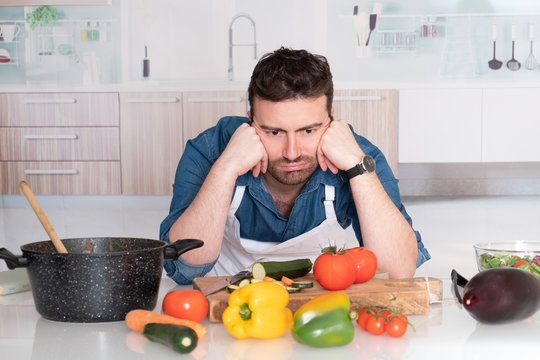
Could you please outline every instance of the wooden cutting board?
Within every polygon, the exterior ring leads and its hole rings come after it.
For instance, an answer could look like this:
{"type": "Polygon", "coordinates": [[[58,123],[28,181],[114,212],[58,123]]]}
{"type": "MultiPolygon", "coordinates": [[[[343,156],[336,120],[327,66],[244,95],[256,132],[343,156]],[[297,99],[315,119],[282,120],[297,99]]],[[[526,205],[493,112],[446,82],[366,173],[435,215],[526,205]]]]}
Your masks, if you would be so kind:
{"type": "MultiPolygon", "coordinates": [[[[349,297],[353,304],[352,308],[359,308],[360,304],[367,305],[390,306],[400,310],[403,314],[424,314],[428,312],[430,303],[441,301],[443,293],[441,280],[436,278],[424,277],[390,280],[379,274],[378,278],[374,278],[365,283],[353,285],[344,291],[349,297]]],[[[303,304],[312,298],[326,292],[314,279],[313,274],[294,280],[301,281],[313,281],[313,288],[302,289],[299,293],[290,294],[290,298],[288,307],[294,312],[303,304]]],[[[209,313],[208,317],[211,322],[221,322],[221,317],[228,304],[229,293],[225,289],[207,296],[209,304],[209,313]]],[[[193,280],[193,289],[201,290],[224,277],[200,277],[193,280]]]]}

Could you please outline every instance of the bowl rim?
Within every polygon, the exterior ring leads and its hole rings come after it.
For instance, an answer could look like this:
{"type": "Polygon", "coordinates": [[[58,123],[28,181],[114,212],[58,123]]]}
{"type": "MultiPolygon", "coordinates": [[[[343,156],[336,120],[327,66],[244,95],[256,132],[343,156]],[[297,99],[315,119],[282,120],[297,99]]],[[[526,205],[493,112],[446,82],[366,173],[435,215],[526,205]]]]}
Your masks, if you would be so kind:
{"type": "Polygon", "coordinates": [[[540,241],[526,240],[512,240],[510,241],[497,241],[477,243],[473,244],[473,246],[476,251],[493,252],[518,253],[529,253],[536,252],[540,253],[540,241]],[[528,248],[519,249],[515,249],[503,248],[505,246],[511,247],[515,247],[517,245],[521,245],[528,248]],[[528,247],[536,249],[534,250],[528,247]]]}

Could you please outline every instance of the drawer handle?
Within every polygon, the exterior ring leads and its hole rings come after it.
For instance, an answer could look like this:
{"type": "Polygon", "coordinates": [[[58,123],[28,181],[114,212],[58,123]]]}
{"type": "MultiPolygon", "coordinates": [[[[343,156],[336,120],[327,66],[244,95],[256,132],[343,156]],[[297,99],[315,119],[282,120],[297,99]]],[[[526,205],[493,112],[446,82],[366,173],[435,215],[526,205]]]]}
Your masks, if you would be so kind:
{"type": "Polygon", "coordinates": [[[335,96],[334,99],[336,101],[378,101],[382,100],[382,96],[335,96]]]}
{"type": "Polygon", "coordinates": [[[188,98],[187,102],[193,103],[214,102],[243,102],[244,100],[243,98],[239,97],[201,97],[199,98],[188,98]]]}
{"type": "Polygon", "coordinates": [[[125,102],[132,103],[176,103],[180,101],[180,99],[176,97],[172,98],[128,98],[125,102]]]}
{"type": "Polygon", "coordinates": [[[74,98],[71,98],[67,99],[24,99],[23,103],[28,104],[73,104],[77,102],[78,101],[74,98]]]}
{"type": "Polygon", "coordinates": [[[78,174],[78,170],[72,169],[26,169],[25,168],[24,173],[28,175],[58,175],[56,174],[65,175],[71,175],[78,174]]]}
{"type": "Polygon", "coordinates": [[[59,139],[74,140],[78,139],[78,135],[74,134],[52,134],[48,135],[24,135],[23,139],[26,140],[54,140],[59,139]]]}

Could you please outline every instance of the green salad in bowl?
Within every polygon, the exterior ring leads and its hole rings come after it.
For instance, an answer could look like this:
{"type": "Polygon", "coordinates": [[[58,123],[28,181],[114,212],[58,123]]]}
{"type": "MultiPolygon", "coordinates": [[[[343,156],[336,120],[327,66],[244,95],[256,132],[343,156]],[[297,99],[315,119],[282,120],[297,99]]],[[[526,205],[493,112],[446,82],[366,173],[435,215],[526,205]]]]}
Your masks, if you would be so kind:
{"type": "Polygon", "coordinates": [[[475,250],[478,269],[481,271],[492,268],[505,267],[516,267],[530,272],[535,275],[540,277],[540,242],[517,240],[515,241],[480,243],[472,245],[475,250]]]}

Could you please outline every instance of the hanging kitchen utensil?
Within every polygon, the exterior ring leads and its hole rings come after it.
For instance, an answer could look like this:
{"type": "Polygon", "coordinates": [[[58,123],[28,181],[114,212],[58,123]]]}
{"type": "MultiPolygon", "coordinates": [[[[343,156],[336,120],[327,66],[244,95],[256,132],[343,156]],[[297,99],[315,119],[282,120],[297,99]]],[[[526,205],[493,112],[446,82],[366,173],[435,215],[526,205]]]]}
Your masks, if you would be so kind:
{"type": "Polygon", "coordinates": [[[497,32],[497,28],[495,24],[493,24],[492,27],[493,50],[493,59],[488,62],[489,68],[493,70],[497,70],[501,68],[503,63],[502,62],[502,61],[496,59],[496,44],[497,32]]]}
{"type": "Polygon", "coordinates": [[[534,33],[533,24],[530,24],[529,27],[530,48],[530,52],[526,60],[525,65],[526,69],[531,70],[537,69],[536,68],[538,64],[537,61],[534,56],[533,51],[533,43],[534,33]]]}
{"type": "Polygon", "coordinates": [[[501,68],[503,63],[500,60],[496,59],[496,42],[494,39],[493,44],[493,59],[488,62],[489,68],[493,70],[497,70],[501,68]]]}
{"type": "Polygon", "coordinates": [[[507,63],[507,68],[511,70],[511,71],[515,71],[520,70],[521,66],[520,62],[515,59],[514,51],[515,45],[515,25],[512,25],[512,57],[507,63]]]}
{"type": "Polygon", "coordinates": [[[530,44],[530,51],[529,55],[526,60],[525,67],[529,70],[534,70],[537,66],[537,61],[534,56],[533,51],[533,42],[531,39],[530,44]]]}
{"type": "Polygon", "coordinates": [[[45,214],[41,208],[29,186],[25,181],[20,181],[20,187],[23,193],[27,199],[38,218],[48,235],[54,245],[54,246],[59,253],[68,253],[65,247],[52,226],[45,214]]]}
{"type": "Polygon", "coordinates": [[[514,54],[515,41],[513,39],[512,44],[512,58],[507,62],[507,66],[511,71],[515,71],[519,70],[521,66],[520,62],[515,59],[514,54]]]}

